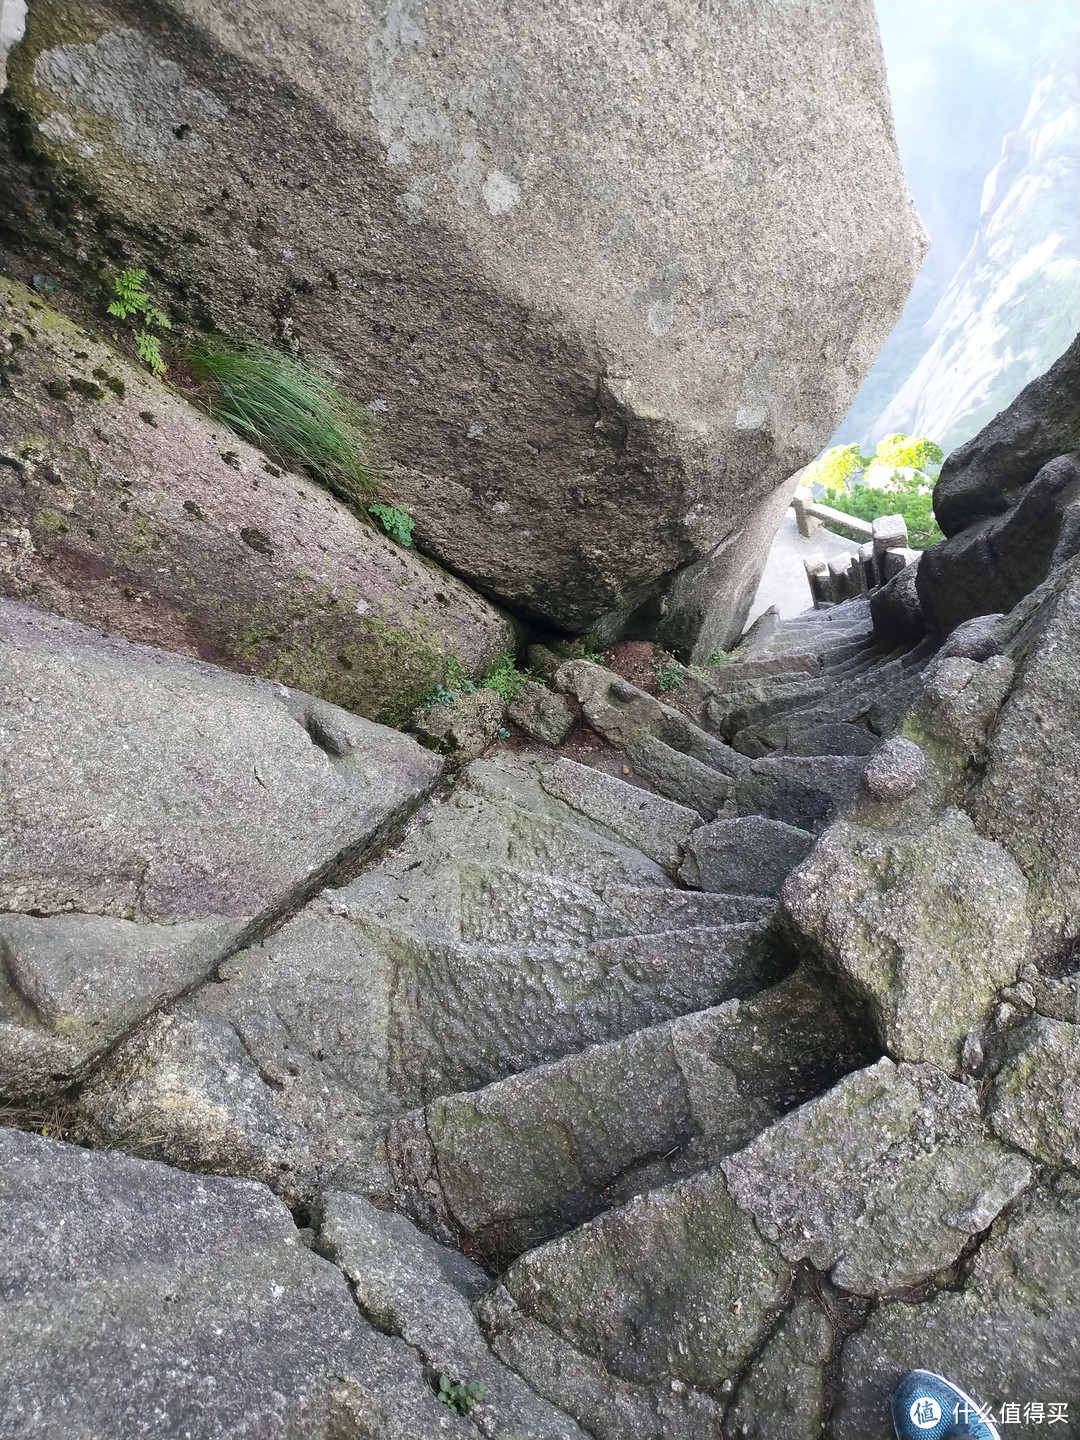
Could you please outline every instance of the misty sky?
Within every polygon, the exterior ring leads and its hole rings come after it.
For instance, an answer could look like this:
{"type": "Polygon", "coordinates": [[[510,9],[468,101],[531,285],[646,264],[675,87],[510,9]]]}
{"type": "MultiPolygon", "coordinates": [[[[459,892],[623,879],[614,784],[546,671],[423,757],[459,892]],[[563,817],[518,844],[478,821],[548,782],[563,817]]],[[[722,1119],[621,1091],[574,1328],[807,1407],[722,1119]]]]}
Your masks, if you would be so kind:
{"type": "Polygon", "coordinates": [[[901,157],[911,191],[932,245],[903,317],[834,440],[857,440],[903,382],[926,346],[920,331],[968,249],[976,231],[983,181],[1000,156],[1002,136],[1019,127],[1034,85],[1055,57],[1063,56],[1080,65],[1080,0],[876,0],[901,157]]]}

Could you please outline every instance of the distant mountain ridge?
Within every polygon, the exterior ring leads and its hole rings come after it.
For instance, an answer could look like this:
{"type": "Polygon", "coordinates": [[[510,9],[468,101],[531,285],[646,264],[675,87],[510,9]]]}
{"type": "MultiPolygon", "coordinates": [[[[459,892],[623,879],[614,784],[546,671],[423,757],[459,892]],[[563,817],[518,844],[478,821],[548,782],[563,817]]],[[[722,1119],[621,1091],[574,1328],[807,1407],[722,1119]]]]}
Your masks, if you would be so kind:
{"type": "Polygon", "coordinates": [[[972,436],[1034,378],[1043,373],[1068,346],[1080,323],[1080,86],[1074,67],[1061,58],[1037,81],[1020,129],[1003,137],[1001,158],[986,178],[975,241],[922,331],[928,348],[893,399],[877,415],[866,438],[871,445],[890,431],[933,436],[948,451],[972,436]]]}

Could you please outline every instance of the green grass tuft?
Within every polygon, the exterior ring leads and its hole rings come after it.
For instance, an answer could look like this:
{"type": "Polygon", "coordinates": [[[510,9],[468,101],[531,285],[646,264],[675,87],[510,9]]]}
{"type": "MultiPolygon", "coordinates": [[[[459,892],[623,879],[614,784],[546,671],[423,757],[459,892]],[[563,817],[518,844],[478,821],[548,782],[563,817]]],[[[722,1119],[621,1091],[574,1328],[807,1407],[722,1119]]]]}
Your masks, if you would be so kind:
{"type": "Polygon", "coordinates": [[[373,458],[374,446],[373,428],[364,411],[342,395],[329,373],[291,355],[261,344],[216,340],[196,342],[187,352],[185,358],[196,380],[205,388],[208,408],[215,419],[254,443],[285,466],[302,466],[316,479],[340,497],[364,509],[377,495],[373,458]]]}

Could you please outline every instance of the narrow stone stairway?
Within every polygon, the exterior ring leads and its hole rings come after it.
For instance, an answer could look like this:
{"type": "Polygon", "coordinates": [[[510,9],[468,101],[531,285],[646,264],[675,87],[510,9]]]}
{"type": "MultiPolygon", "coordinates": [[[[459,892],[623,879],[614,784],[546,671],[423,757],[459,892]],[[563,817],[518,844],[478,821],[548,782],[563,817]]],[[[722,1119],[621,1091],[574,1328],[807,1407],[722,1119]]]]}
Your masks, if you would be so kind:
{"type": "MultiPolygon", "coordinates": [[[[488,1399],[452,1424],[500,1440],[731,1440],[738,1435],[811,1440],[836,1401],[844,1342],[883,1297],[914,1297],[936,1276],[944,1285],[1033,1178],[1030,1162],[987,1129],[975,1086],[961,1080],[955,1023],[909,1044],[903,1007],[871,1013],[854,977],[827,959],[868,916],[881,923],[866,946],[847,946],[855,963],[883,941],[921,966],[934,963],[937,915],[950,915],[953,857],[968,856],[980,882],[964,901],[979,934],[1012,936],[1017,885],[1009,865],[933,787],[906,812],[870,781],[891,746],[928,769],[918,744],[888,738],[899,724],[941,723],[937,709],[977,662],[879,642],[863,600],[785,621],[763,616],[735,655],[702,670],[672,667],[676,683],[653,695],[591,657],[565,660],[550,685],[581,713],[578,729],[556,748],[512,736],[429,792],[416,782],[413,817],[388,850],[275,923],[242,933],[208,976],[148,1015],[68,1093],[75,1139],[197,1173],[261,1180],[288,1203],[309,1244],[345,1271],[364,1319],[408,1347],[422,1387],[471,1378],[488,1387],[488,1399]],[[908,905],[910,885],[875,890],[876,876],[910,854],[925,858],[924,919],[908,905]]],[[[1009,950],[970,1002],[972,1019],[1017,967],[1009,950]]],[[[997,655],[978,683],[985,689],[1007,662],[997,655]]]]}
{"type": "Polygon", "coordinates": [[[212,982],[151,1023],[82,1092],[80,1111],[107,1141],[198,1167],[252,1173],[298,1204],[329,1183],[390,1199],[439,1240],[468,1248],[496,1271],[521,1252],[634,1195],[717,1164],[776,1119],[878,1055],[828,988],[808,977],[774,919],[782,882],[858,784],[881,719],[926,658],[920,649],[901,654],[874,643],[867,604],[857,601],[771,627],[758,625],[733,663],[687,675],[676,709],[588,659],[567,661],[553,683],[579,702],[586,723],[609,743],[602,769],[540,747],[494,753],[465,767],[449,794],[420,816],[401,845],[347,887],[326,892],[266,941],[229,959],[212,982]]]}

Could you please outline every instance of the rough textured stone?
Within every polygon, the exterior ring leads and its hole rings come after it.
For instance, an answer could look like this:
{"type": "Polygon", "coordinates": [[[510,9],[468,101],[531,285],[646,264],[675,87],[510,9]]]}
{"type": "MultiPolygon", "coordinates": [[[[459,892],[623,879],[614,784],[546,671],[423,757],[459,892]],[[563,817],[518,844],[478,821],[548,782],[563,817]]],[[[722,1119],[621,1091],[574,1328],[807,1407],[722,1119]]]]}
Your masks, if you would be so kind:
{"type": "MultiPolygon", "coordinates": [[[[701,824],[700,816],[694,811],[591,768],[562,758],[542,775],[542,783],[546,791],[592,819],[599,821],[629,844],[634,846],[670,872],[678,867],[689,837],[701,824]]],[[[736,887],[710,887],[732,890],[736,887]]]]}
{"type": "Polygon", "coordinates": [[[921,730],[951,745],[965,754],[978,753],[984,750],[1002,705],[1015,679],[1015,664],[1010,657],[999,655],[981,661],[949,655],[935,660],[924,678],[923,695],[913,717],[914,724],[921,730]]]}
{"type": "Polygon", "coordinates": [[[374,849],[391,838],[431,787],[440,764],[408,738],[295,691],[114,638],[6,599],[0,602],[0,670],[6,735],[0,907],[29,915],[0,917],[0,1020],[5,1040],[0,1092],[13,1099],[41,1098],[83,1077],[92,1062],[155,1008],[201,981],[234,949],[337,875],[347,875],[374,849]]]}
{"type": "Polygon", "coordinates": [[[321,1201],[317,1247],[337,1264],[351,1280],[358,1307],[382,1331],[399,1337],[419,1353],[429,1369],[457,1381],[483,1384],[484,1394],[470,1412],[471,1423],[490,1440],[588,1440],[583,1431],[566,1415],[544,1401],[515,1374],[493,1356],[470,1307],[489,1286],[487,1274],[457,1252],[436,1244],[401,1216],[382,1212],[359,1197],[330,1191],[321,1201]]]}
{"type": "Polygon", "coordinates": [[[1000,1138],[1052,1166],[1080,1169],[1080,1027],[1037,1014],[1009,1034],[1003,1062],[994,1079],[987,1110],[989,1122],[1000,1138]]]}
{"type": "MultiPolygon", "coordinates": [[[[526,681],[508,707],[508,718],[530,737],[555,748],[565,742],[576,723],[576,715],[564,696],[556,694],[534,681],[526,681]]],[[[532,646],[530,652],[545,647],[532,646]]]]}
{"type": "Polygon", "coordinates": [[[772,896],[778,895],[788,875],[807,855],[814,845],[814,837],[805,830],[758,816],[745,816],[740,818],[719,820],[702,827],[691,835],[688,846],[690,853],[681,871],[683,880],[707,891],[723,893],[747,893],[772,896]]]}
{"type": "Polygon", "coordinates": [[[738,782],[736,796],[739,810],[743,816],[758,813],[792,827],[817,833],[839,812],[844,810],[857,793],[865,767],[862,756],[813,756],[775,755],[751,761],[748,775],[738,782]]]}
{"type": "Polygon", "coordinates": [[[781,1320],[739,1386],[738,1392],[725,1420],[724,1435],[732,1440],[818,1440],[824,1427],[826,1412],[824,1366],[831,1356],[835,1335],[834,1327],[819,1307],[809,1300],[799,1300],[781,1320]]]}
{"type": "Polygon", "coordinates": [[[82,915],[43,917],[0,915],[0,1094],[8,1100],[41,1098],[82,1078],[96,1058],[160,1004],[201,980],[214,960],[242,930],[240,922],[212,920],[163,925],[140,925],[128,920],[82,915]]]}
{"type": "Polygon", "coordinates": [[[952,452],[946,460],[934,492],[934,510],[945,536],[952,537],[985,517],[1002,514],[1015,505],[1040,469],[1057,456],[1070,454],[1080,448],[1080,336],[1045,374],[1033,381],[978,434],[952,452]]]}
{"type": "Polygon", "coordinates": [[[1042,467],[1006,513],[979,520],[928,551],[919,578],[919,596],[927,617],[939,633],[947,634],[959,623],[977,614],[1006,612],[1045,579],[1056,564],[1076,556],[1080,543],[1080,468],[1072,458],[1062,454],[1042,467]]]}
{"type": "Polygon", "coordinates": [[[453,759],[456,763],[466,763],[479,757],[495,740],[505,712],[505,702],[496,691],[482,687],[473,691],[461,693],[448,700],[435,702],[413,717],[409,727],[426,745],[453,759]]]}
{"type": "Polygon", "coordinates": [[[1022,1416],[1026,1404],[1039,1401],[1048,1415],[1050,1401],[1067,1404],[1067,1421],[1047,1432],[1071,1440],[1078,1434],[1077,1410],[1080,1405],[1080,1205],[1074,1185],[1068,1194],[1032,1196],[1006,1227],[1000,1223],[975,1258],[970,1279],[960,1293],[941,1294],[926,1304],[886,1303],[875,1310],[862,1330],[848,1339],[843,1350],[842,1400],[832,1422],[837,1440],[861,1440],[880,1433],[887,1422],[889,1395],[898,1378],[911,1368],[930,1366],[993,1407],[999,1420],[1003,1401],[1019,1402],[1022,1416]]]}
{"type": "Polygon", "coordinates": [[[790,729],[784,748],[785,754],[805,756],[828,755],[869,755],[879,743],[879,737],[863,725],[846,722],[834,722],[813,725],[805,729],[790,729]]]}
{"type": "Polygon", "coordinates": [[[9,64],[10,96],[24,117],[2,151],[3,182],[36,268],[54,273],[82,252],[98,258],[106,228],[119,248],[144,258],[197,318],[225,332],[291,336],[341,369],[357,397],[384,412],[392,438],[387,474],[426,548],[480,588],[575,632],[605,615],[707,653],[737,639],[794,472],[828,440],[901,308],[925,245],[898,161],[871,4],[802,10],[771,0],[749,41],[735,0],[692,13],[673,3],[626,14],[619,0],[568,16],[538,7],[514,19],[480,0],[455,15],[423,0],[380,14],[353,0],[331,12],[278,0],[241,0],[230,7],[180,0],[161,16],[126,0],[36,7],[9,64]],[[34,182],[44,165],[74,199],[58,227],[34,182]],[[738,236],[738,264],[718,279],[723,237],[738,236]]]}
{"type": "Polygon", "coordinates": [[[1080,726],[1077,722],[1076,696],[1080,693],[1080,566],[1074,561],[1052,584],[1012,645],[1018,661],[1017,678],[998,715],[988,746],[988,760],[984,776],[967,803],[981,830],[1009,848],[1027,877],[1040,942],[1053,949],[1080,932],[1080,726]]]}
{"type": "Polygon", "coordinates": [[[868,791],[875,800],[890,802],[901,801],[915,794],[926,781],[928,770],[925,754],[916,743],[900,737],[894,737],[884,741],[866,767],[863,778],[868,791]]]}
{"type": "Polygon", "coordinates": [[[519,1258],[503,1277],[507,1289],[519,1308],[619,1378],[650,1386],[674,1379],[700,1390],[713,1391],[738,1372],[756,1348],[771,1308],[777,1305],[790,1283],[791,1272],[775,1248],[763,1241],[750,1219],[729,1198],[721,1173],[715,1170],[644,1195],[519,1258]]]}
{"type": "Polygon", "coordinates": [[[449,654],[477,681],[487,674],[513,642],[510,623],[462,582],[398,545],[308,478],[282,471],[251,446],[210,420],[116,350],[78,329],[17,283],[0,277],[0,334],[20,336],[17,365],[0,407],[0,447],[15,463],[0,463],[0,586],[3,592],[121,635],[284,683],[376,720],[398,724],[442,678],[449,654]]]}
{"type": "Polygon", "coordinates": [[[432,1440],[445,1435],[444,1418],[416,1352],[363,1323],[342,1272],[304,1247],[288,1210],[262,1186],[247,1181],[194,1176],[126,1156],[91,1152],[17,1131],[0,1130],[0,1295],[0,1432],[43,1440],[159,1434],[166,1415],[169,1431],[201,1440],[257,1435],[328,1437],[345,1433],[399,1440],[432,1440]]]}
{"type": "Polygon", "coordinates": [[[926,632],[926,621],[917,587],[917,579],[922,562],[921,555],[871,594],[870,603],[875,635],[881,640],[891,643],[917,643],[926,632]]]}
{"type": "Polygon", "coordinates": [[[1003,649],[999,623],[1004,618],[1004,614],[984,614],[963,622],[955,628],[944,642],[938,652],[940,658],[962,658],[981,662],[1001,654],[1003,649]]]}
{"type": "Polygon", "coordinates": [[[966,814],[950,807],[944,813],[877,827],[844,820],[831,827],[785,885],[781,899],[789,922],[806,951],[849,985],[858,1001],[866,1005],[883,1046],[896,1058],[931,1061],[956,1074],[964,1036],[982,1020],[997,990],[1017,977],[1030,935],[1025,877],[1005,849],[980,837],[966,814]]]}
{"type": "Polygon", "coordinates": [[[698,811],[704,818],[712,819],[723,804],[735,795],[734,778],[748,773],[748,761],[729,746],[692,723],[686,716],[597,664],[576,659],[562,666],[553,680],[557,689],[572,694],[581,703],[586,722],[610,743],[624,750],[634,769],[667,796],[698,811]]]}
{"type": "Polygon", "coordinates": [[[600,1361],[576,1349],[543,1324],[522,1313],[504,1286],[497,1286],[477,1304],[477,1314],[499,1356],[553,1402],[569,1407],[596,1440],[685,1440],[715,1440],[721,1429],[724,1408],[715,1399],[677,1380],[654,1386],[635,1384],[612,1375],[600,1361]]]}
{"type": "Polygon", "coordinates": [[[464,772],[452,797],[411,833],[400,849],[346,887],[316,899],[268,940],[236,953],[192,999],[130,1040],[80,1097],[81,1112],[111,1144],[138,1144],[141,1152],[211,1170],[244,1169],[292,1199],[307,1201],[319,1185],[387,1191],[383,1130],[393,1116],[441,1095],[471,1089],[685,1013],[751,994],[783,973],[784,961],[766,944],[760,923],[727,923],[726,910],[649,907],[643,890],[673,887],[659,866],[541,788],[542,764],[476,762],[464,772]],[[534,876],[547,883],[536,895],[534,876]]]}
{"type": "Polygon", "coordinates": [[[419,1117],[408,1115],[391,1129],[390,1150],[399,1168],[412,1167],[413,1175],[406,1183],[420,1214],[441,1217],[455,1233],[476,1237],[497,1263],[634,1193],[699,1169],[745,1144],[768,1123],[871,1057],[866,1042],[813,978],[800,972],[753,997],[689,1015],[465,1094],[437,1099],[419,1117]]]}
{"type": "Polygon", "coordinates": [[[842,1288],[869,1295],[914,1285],[954,1262],[970,1237],[985,1229],[1031,1180],[1031,1166],[996,1143],[980,1121],[974,1094],[932,1066],[897,1065],[884,1058],[875,1065],[844,1078],[822,1099],[811,1101],[774,1124],[743,1151],[720,1163],[735,1201],[753,1215],[759,1229],[791,1262],[808,1259],[842,1288]]]}
{"type": "Polygon", "coordinates": [[[155,923],[218,917],[252,917],[274,912],[325,882],[342,859],[361,857],[419,802],[438,774],[439,763],[408,738],[282,686],[228,674],[211,666],[122,641],[13,601],[0,602],[0,660],[8,743],[5,759],[4,856],[0,893],[2,908],[54,913],[72,910],[155,923]]]}

